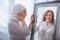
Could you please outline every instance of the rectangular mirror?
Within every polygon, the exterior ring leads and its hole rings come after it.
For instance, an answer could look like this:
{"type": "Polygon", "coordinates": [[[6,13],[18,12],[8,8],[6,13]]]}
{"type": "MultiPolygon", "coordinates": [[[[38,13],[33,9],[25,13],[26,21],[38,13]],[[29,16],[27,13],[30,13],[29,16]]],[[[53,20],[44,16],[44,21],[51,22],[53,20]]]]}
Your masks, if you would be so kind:
{"type": "MultiPolygon", "coordinates": [[[[35,16],[35,20],[37,20],[37,22],[35,21],[36,24],[36,26],[34,26],[34,31],[36,31],[34,32],[34,40],[57,40],[58,34],[60,32],[58,31],[59,29],[58,29],[59,27],[57,25],[59,25],[57,24],[58,23],[58,18],[59,18],[60,2],[59,1],[54,1],[54,2],[44,2],[44,3],[37,3],[34,5],[34,16],[35,16]]],[[[35,25],[35,24],[34,25],[35,25]]],[[[60,35],[60,34],[59,34],[60,35]]]]}

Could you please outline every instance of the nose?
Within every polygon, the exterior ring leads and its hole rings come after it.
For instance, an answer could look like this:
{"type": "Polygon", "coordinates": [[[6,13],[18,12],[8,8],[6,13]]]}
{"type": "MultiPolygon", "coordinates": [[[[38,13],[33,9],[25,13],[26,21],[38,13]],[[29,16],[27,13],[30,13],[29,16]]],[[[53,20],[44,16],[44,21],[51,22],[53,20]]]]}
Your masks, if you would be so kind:
{"type": "Polygon", "coordinates": [[[50,19],[49,15],[47,18],[50,19]]]}

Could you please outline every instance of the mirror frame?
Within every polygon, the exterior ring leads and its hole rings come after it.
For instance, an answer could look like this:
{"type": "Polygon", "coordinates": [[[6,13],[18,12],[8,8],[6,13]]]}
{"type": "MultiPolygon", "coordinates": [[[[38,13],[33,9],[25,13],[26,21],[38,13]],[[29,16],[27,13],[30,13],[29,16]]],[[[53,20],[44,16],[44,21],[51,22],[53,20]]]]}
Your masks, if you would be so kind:
{"type": "Polygon", "coordinates": [[[58,21],[59,17],[60,10],[59,12],[60,8],[60,1],[53,1],[49,2],[37,3],[34,4],[34,16],[35,20],[34,20],[32,29],[31,34],[31,40],[34,40],[34,30],[36,27],[36,19],[37,13],[36,15],[38,7],[44,7],[45,5],[45,7],[52,6],[57,6],[57,11],[56,18],[56,22],[55,27],[53,40],[59,40],[60,39],[60,35],[59,32],[60,34],[59,29],[60,29],[58,25],[58,24],[59,19],[58,21]],[[46,6],[46,5],[47,5],[48,6],[46,6]],[[32,36],[33,36],[33,37],[32,38],[32,36]]]}

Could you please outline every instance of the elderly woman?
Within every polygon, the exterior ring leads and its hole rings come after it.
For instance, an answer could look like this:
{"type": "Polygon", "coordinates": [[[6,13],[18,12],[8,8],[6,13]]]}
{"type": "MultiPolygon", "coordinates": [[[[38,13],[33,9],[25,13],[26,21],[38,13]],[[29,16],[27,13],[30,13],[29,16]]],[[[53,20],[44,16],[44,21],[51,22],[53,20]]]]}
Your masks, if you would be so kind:
{"type": "Polygon", "coordinates": [[[11,17],[8,23],[8,26],[9,30],[8,28],[10,35],[10,39],[13,40],[27,40],[25,39],[29,34],[29,29],[26,24],[25,20],[24,20],[27,14],[26,13],[26,9],[23,5],[17,4],[13,6],[12,9],[11,13],[11,17]]]}

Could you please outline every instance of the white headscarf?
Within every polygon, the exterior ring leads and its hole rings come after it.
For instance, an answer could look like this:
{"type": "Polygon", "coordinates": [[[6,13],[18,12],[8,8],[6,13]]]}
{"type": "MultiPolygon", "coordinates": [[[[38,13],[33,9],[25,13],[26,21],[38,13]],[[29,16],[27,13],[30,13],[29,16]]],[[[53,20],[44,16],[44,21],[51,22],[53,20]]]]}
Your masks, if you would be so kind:
{"type": "Polygon", "coordinates": [[[11,9],[11,11],[10,11],[12,15],[14,15],[20,12],[25,9],[26,9],[23,5],[19,4],[15,4],[11,9]]]}
{"type": "Polygon", "coordinates": [[[10,14],[9,21],[11,18],[15,18],[15,14],[17,14],[23,10],[26,9],[23,5],[19,4],[17,4],[13,5],[10,9],[10,14]]]}

